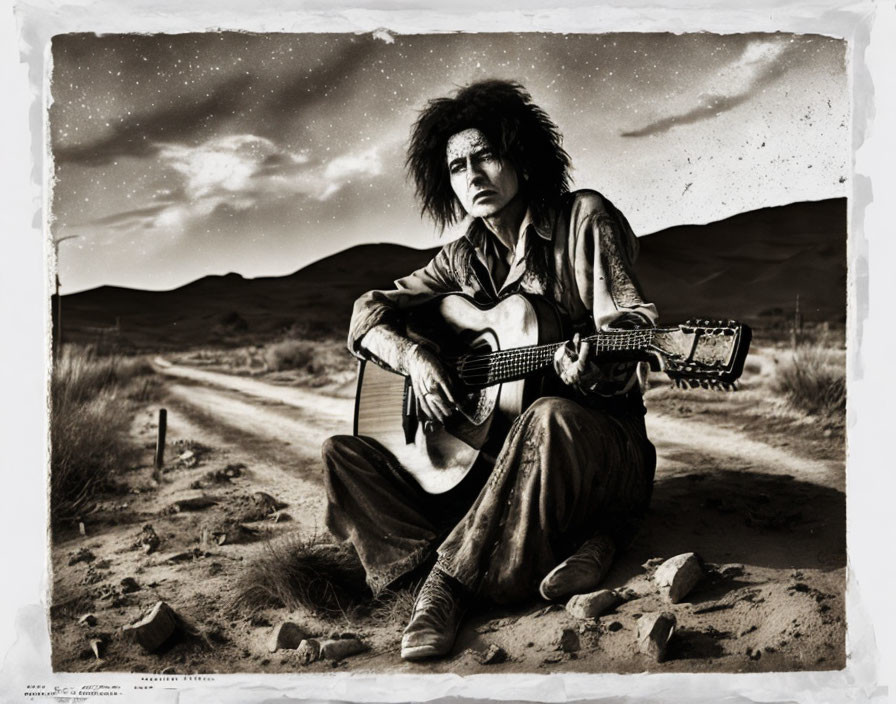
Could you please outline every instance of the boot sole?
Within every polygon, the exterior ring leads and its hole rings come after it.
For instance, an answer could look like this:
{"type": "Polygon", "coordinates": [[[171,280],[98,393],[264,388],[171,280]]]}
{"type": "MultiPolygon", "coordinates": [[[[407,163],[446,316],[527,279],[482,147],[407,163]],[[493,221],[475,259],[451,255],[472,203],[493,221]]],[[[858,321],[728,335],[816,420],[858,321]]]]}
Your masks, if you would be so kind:
{"type": "Polygon", "coordinates": [[[404,660],[420,660],[445,656],[450,652],[451,648],[440,648],[430,645],[421,645],[419,646],[402,646],[401,651],[401,658],[404,660]]]}

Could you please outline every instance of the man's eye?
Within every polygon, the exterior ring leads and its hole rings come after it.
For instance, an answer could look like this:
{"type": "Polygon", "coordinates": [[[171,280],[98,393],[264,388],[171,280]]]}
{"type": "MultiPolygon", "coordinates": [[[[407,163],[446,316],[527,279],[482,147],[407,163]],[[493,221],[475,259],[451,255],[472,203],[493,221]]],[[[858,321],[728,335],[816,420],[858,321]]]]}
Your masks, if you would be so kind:
{"type": "Polygon", "coordinates": [[[450,170],[451,173],[458,173],[464,170],[464,164],[460,163],[456,163],[456,164],[451,165],[450,170]]]}

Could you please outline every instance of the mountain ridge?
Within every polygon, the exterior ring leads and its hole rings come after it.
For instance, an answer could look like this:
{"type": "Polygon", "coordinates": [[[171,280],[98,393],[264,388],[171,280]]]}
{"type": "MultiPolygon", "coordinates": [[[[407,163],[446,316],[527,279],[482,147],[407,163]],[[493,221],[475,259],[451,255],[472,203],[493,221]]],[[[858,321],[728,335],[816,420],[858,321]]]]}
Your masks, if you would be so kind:
{"type": "MultiPolygon", "coordinates": [[[[846,199],[840,198],[763,208],[702,225],[679,225],[639,238],[640,254],[635,269],[646,298],[656,303],[665,323],[693,317],[737,318],[761,327],[781,311],[793,310],[798,295],[805,319],[842,322],[846,308],[846,199]]],[[[223,341],[248,332],[267,339],[289,330],[315,335],[345,333],[354,299],[366,290],[391,287],[394,280],[427,263],[438,248],[421,250],[390,243],[369,243],[348,248],[282,276],[246,278],[237,273],[204,276],[172,290],[152,291],[107,285],[62,297],[65,339],[86,342],[97,329],[112,326],[136,346],[174,347],[223,341]]]]}

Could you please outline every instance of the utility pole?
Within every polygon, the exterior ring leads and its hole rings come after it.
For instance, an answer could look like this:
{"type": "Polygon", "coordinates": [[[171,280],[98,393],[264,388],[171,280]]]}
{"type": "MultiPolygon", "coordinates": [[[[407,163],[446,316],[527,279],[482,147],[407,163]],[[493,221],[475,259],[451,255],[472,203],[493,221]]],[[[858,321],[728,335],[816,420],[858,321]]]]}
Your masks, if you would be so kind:
{"type": "Polygon", "coordinates": [[[53,240],[54,250],[55,282],[55,291],[57,311],[56,312],[56,338],[53,350],[53,358],[57,359],[61,351],[62,333],[62,309],[60,291],[60,280],[58,272],[59,268],[59,246],[61,242],[79,237],[79,235],[68,235],[53,240]]]}

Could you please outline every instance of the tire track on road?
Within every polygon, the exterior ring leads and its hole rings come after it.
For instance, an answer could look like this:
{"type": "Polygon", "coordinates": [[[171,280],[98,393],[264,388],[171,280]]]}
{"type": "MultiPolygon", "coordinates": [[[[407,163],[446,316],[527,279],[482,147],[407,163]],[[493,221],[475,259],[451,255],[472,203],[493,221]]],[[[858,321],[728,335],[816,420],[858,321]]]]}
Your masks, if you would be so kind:
{"type": "Polygon", "coordinates": [[[240,392],[197,386],[186,386],[172,383],[169,387],[169,396],[178,403],[193,407],[216,424],[225,425],[256,437],[280,444],[288,443],[293,451],[306,459],[320,461],[320,445],[331,435],[350,432],[349,416],[336,420],[328,416],[316,417],[304,411],[311,409],[299,409],[298,414],[294,407],[282,405],[261,405],[252,397],[240,398],[240,392]]]}
{"type": "Polygon", "coordinates": [[[336,398],[294,387],[274,385],[258,379],[175,365],[160,357],[155,357],[152,363],[157,372],[169,376],[195,381],[200,383],[230,390],[314,412],[315,416],[321,416],[340,420],[351,419],[353,410],[353,399],[336,398]]]}

